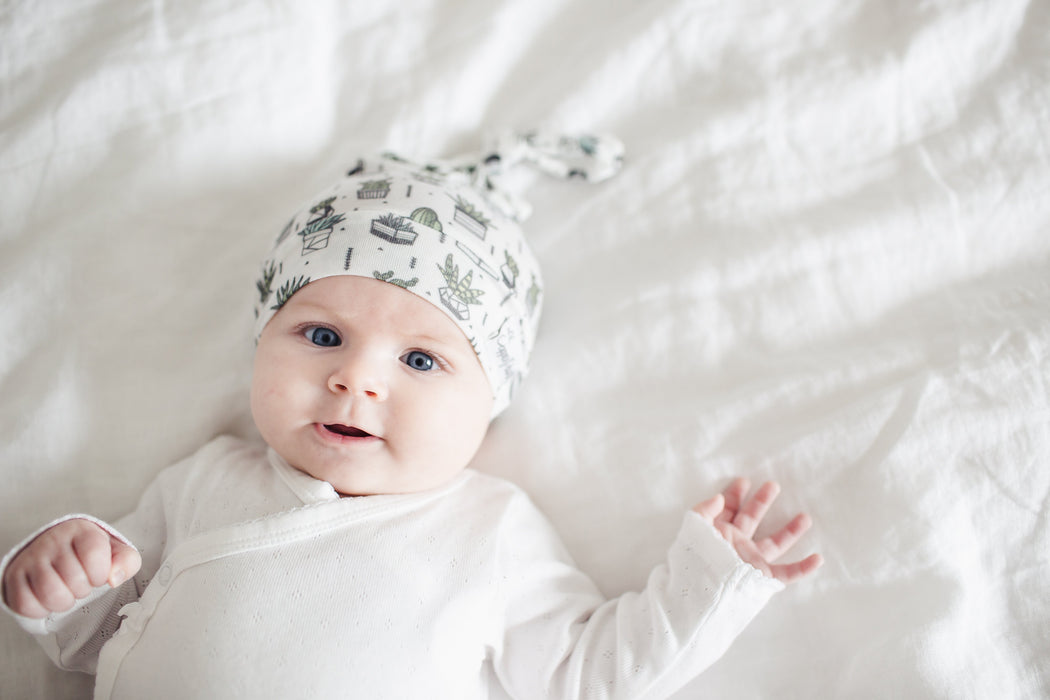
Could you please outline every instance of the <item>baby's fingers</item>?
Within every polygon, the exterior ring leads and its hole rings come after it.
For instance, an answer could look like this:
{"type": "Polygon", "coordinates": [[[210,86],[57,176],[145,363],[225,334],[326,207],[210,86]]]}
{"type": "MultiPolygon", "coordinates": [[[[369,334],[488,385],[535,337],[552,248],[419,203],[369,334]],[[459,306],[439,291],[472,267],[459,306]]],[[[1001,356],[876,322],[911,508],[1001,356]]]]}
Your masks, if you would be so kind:
{"type": "Polygon", "coordinates": [[[86,590],[80,586],[74,586],[74,581],[68,576],[62,574],[77,598],[83,598],[94,588],[107,582],[111,567],[112,552],[111,543],[112,537],[102,529],[83,520],[83,526],[74,533],[70,541],[70,547],[76,558],[81,570],[80,576],[87,585],[86,590]]]}
{"type": "Polygon", "coordinates": [[[692,510],[697,513],[709,523],[714,524],[715,520],[723,511],[725,503],[722,493],[717,495],[694,506],[692,510]]]}
{"type": "Polygon", "coordinates": [[[743,477],[736,477],[722,493],[723,501],[723,509],[716,519],[716,524],[733,524],[733,520],[740,508],[747,493],[750,489],[750,481],[743,477]]]}
{"type": "Polygon", "coordinates": [[[87,597],[94,588],[107,584],[117,586],[139,570],[141,559],[137,551],[92,522],[76,518],[59,523],[38,536],[15,557],[5,572],[3,586],[4,599],[12,610],[27,617],[41,618],[52,612],[61,612],[71,609],[77,600],[87,597]]]}
{"type": "Polygon", "coordinates": [[[780,492],[779,485],[774,482],[765,482],[740,509],[733,519],[732,524],[747,537],[751,538],[780,492]]]}
{"type": "Polygon", "coordinates": [[[787,564],[773,564],[769,565],[769,572],[773,577],[786,584],[791,583],[812,573],[818,569],[823,563],[823,557],[819,554],[813,554],[800,561],[787,564]]]}
{"type": "Polygon", "coordinates": [[[756,542],[759,550],[767,561],[775,561],[799,541],[802,536],[809,530],[812,524],[812,519],[806,514],[802,513],[795,516],[791,521],[775,534],[756,542]]]}
{"type": "Polygon", "coordinates": [[[111,538],[112,555],[109,572],[106,580],[114,589],[139,571],[141,565],[141,557],[138,551],[134,548],[115,538],[111,538]]]}
{"type": "Polygon", "coordinates": [[[90,586],[86,592],[80,592],[78,588],[70,587],[78,598],[84,598],[91,589],[108,583],[111,587],[117,587],[138,571],[141,565],[141,558],[136,549],[100,529],[90,533],[85,533],[72,541],[72,546],[83,568],[90,586]]]}
{"type": "Polygon", "coordinates": [[[4,580],[4,600],[8,607],[16,613],[23,616],[37,619],[46,617],[52,610],[61,610],[70,608],[75,601],[56,571],[40,572],[32,577],[36,580],[31,580],[29,572],[22,570],[13,571],[9,568],[4,580]],[[39,588],[45,601],[41,601],[35,589],[34,584],[39,588]]]}

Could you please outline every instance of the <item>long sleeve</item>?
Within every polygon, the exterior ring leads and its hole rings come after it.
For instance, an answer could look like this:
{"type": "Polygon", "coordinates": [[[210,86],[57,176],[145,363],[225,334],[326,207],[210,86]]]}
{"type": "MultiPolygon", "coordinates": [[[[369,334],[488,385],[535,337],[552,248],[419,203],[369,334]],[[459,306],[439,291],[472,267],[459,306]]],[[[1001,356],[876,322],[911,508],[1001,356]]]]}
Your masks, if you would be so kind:
{"type": "Polygon", "coordinates": [[[194,454],[162,471],[146,489],[134,510],[111,525],[91,516],[77,515],[66,516],[40,529],[10,551],[0,563],[0,577],[17,554],[37,536],[50,527],[64,520],[80,517],[94,522],[114,536],[137,548],[142,558],[142,567],[131,579],[115,589],[103,584],[70,610],[40,619],[25,618],[2,606],[24,629],[33,635],[56,664],[63,669],[96,673],[101,649],[115,634],[123,619],[121,612],[128,604],[138,602],[171,551],[182,543],[204,532],[301,506],[308,500],[324,499],[317,494],[333,493],[330,486],[317,482],[291,489],[287,482],[298,483],[296,475],[279,474],[268,463],[264,446],[222,435],[203,446],[194,454]]]}
{"type": "Polygon", "coordinates": [[[59,613],[53,613],[42,619],[33,619],[18,615],[5,604],[1,608],[14,617],[21,627],[34,637],[57,666],[67,670],[95,673],[100,649],[113,635],[121,623],[120,611],[126,604],[137,601],[159,567],[169,537],[171,498],[165,495],[176,489],[189,463],[207,451],[207,447],[198,454],[164,471],[144,492],[135,510],[112,525],[89,515],[75,514],[60,518],[39,529],[10,551],[0,563],[0,578],[4,575],[9,564],[20,551],[46,530],[66,520],[81,518],[93,522],[124,542],[137,548],[142,558],[142,566],[134,576],[114,590],[108,584],[95,588],[89,596],[78,601],[72,609],[59,613]]]}
{"type": "Polygon", "coordinates": [[[589,580],[572,566],[567,554],[544,564],[540,558],[547,533],[535,522],[527,531],[530,535],[505,555],[510,572],[503,599],[506,623],[502,647],[495,651],[494,664],[498,677],[515,698],[623,698],[632,700],[667,697],[714,662],[782,585],[740,560],[730,546],[697,514],[689,512],[664,563],[653,570],[643,591],[604,601],[589,580]]]}
{"type": "MultiPolygon", "coordinates": [[[[102,645],[113,635],[120,623],[119,610],[127,603],[136,600],[144,585],[142,578],[144,573],[141,569],[134,577],[115,589],[106,584],[96,588],[85,598],[80,600],[68,611],[53,613],[40,620],[19,615],[3,604],[2,609],[13,617],[24,630],[32,634],[55,664],[66,670],[94,673],[102,645]]],[[[89,515],[71,514],[49,523],[32,534],[7,553],[0,564],[0,581],[17,554],[37,537],[56,525],[72,519],[84,519],[94,523],[125,543],[134,546],[118,529],[89,515]]]]}

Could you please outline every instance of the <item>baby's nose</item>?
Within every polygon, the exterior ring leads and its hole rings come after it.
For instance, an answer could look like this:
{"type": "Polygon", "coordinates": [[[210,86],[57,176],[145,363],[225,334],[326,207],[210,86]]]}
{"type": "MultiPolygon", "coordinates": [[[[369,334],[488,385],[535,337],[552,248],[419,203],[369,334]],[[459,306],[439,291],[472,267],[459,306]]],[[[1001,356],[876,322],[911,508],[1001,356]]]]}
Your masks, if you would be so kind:
{"type": "Polygon", "coordinates": [[[387,383],[378,370],[373,364],[361,359],[356,359],[342,365],[330,374],[328,381],[328,388],[334,393],[365,397],[384,401],[388,395],[387,383]]]}

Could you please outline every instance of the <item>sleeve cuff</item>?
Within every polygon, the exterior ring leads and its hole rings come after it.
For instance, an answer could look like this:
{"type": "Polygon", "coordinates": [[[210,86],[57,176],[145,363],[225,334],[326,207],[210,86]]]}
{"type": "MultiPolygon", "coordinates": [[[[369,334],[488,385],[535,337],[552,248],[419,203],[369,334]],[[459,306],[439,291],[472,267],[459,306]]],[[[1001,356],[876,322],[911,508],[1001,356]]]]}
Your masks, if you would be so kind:
{"type": "Polygon", "coordinates": [[[750,564],[741,559],[734,549],[710,523],[693,511],[688,511],[685,516],[675,545],[676,549],[692,554],[705,564],[717,580],[733,580],[737,582],[738,587],[746,587],[767,598],[784,589],[785,585],[776,579],[768,576],[750,564]]]}

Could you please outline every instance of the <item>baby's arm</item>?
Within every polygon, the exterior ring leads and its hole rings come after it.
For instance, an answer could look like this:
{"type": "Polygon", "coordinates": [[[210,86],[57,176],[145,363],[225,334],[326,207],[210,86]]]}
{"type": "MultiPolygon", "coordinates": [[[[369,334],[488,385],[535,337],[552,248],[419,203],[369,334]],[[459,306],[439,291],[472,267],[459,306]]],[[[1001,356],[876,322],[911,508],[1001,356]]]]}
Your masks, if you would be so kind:
{"type": "Polygon", "coordinates": [[[749,482],[737,479],[720,495],[698,504],[685,518],[664,564],[654,568],[644,589],[603,601],[591,582],[566,558],[540,561],[543,550],[535,542],[544,529],[540,523],[521,523],[512,530],[526,533],[522,540],[504,548],[514,575],[505,578],[509,585],[503,643],[493,654],[497,674],[506,686],[523,697],[581,698],[601,687],[602,697],[631,699],[668,697],[718,659],[777,590],[818,568],[822,559],[816,554],[787,565],[777,562],[811,525],[808,516],[798,515],[772,536],[755,541],[754,534],[777,494],[776,484],[765,484],[748,500],[749,482]]]}
{"type": "Polygon", "coordinates": [[[123,534],[126,530],[118,530],[90,516],[78,514],[67,516],[40,529],[4,556],[0,564],[0,580],[3,590],[3,610],[12,615],[23,629],[31,634],[59,668],[90,673],[95,672],[100,649],[120,625],[119,611],[124,605],[137,599],[143,586],[139,554],[123,534]],[[115,569],[123,569],[125,582],[116,587],[108,586],[107,581],[116,581],[115,569]]]}
{"type": "Polygon", "coordinates": [[[28,618],[45,618],[49,613],[69,610],[80,600],[89,596],[95,588],[107,583],[114,589],[135,574],[141,566],[141,557],[135,548],[115,537],[95,523],[85,519],[75,518],[58,523],[40,534],[15,556],[3,574],[3,600],[13,612],[28,618]]]}
{"type": "Polygon", "coordinates": [[[71,515],[42,528],[6,555],[0,564],[5,612],[12,614],[23,629],[31,634],[60,669],[95,673],[101,648],[116,631],[121,623],[119,612],[127,603],[136,601],[157,569],[166,535],[165,516],[158,478],[144,493],[137,509],[112,525],[85,515],[71,515]],[[122,570],[125,581],[114,587],[118,579],[116,569],[122,570]]]}

